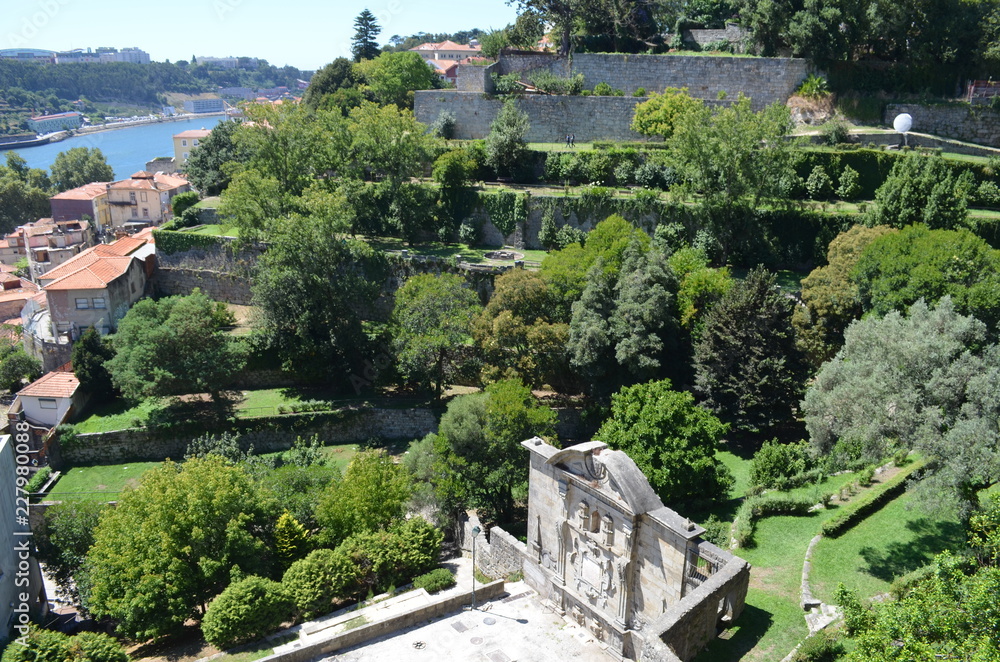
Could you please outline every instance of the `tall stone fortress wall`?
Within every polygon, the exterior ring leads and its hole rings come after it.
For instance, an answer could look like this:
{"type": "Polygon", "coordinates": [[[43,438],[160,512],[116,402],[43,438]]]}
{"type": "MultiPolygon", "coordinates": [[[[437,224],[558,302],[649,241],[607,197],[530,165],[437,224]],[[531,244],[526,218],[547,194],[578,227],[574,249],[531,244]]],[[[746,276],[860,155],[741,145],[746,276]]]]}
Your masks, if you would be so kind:
{"type": "Polygon", "coordinates": [[[455,139],[483,139],[504,100],[488,96],[494,92],[491,75],[518,73],[525,82],[532,71],[546,70],[562,78],[582,73],[585,89],[593,90],[596,85],[603,82],[624,92],[624,97],[525,95],[517,99],[518,106],[528,115],[531,126],[527,140],[541,142],[561,141],[569,134],[575,134],[577,141],[604,140],[628,141],[646,139],[630,130],[634,107],[647,98],[631,96],[637,91],[662,92],[666,87],[686,88],[693,97],[714,101],[723,96],[732,101],[741,93],[751,97],[754,108],[759,109],[776,101],[785,102],[811,70],[804,59],[622,54],[577,54],[567,58],[541,53],[503,54],[497,63],[488,67],[460,65],[457,90],[428,90],[415,92],[415,114],[419,121],[430,125],[443,112],[452,112],[456,119],[455,139]]]}

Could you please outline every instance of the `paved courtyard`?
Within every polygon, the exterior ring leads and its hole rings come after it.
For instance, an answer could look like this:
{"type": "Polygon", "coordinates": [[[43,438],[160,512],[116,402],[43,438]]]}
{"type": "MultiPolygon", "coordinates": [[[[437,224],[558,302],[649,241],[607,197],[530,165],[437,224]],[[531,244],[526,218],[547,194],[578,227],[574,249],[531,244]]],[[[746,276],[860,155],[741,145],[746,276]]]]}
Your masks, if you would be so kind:
{"type": "Polygon", "coordinates": [[[578,660],[582,662],[610,662],[611,658],[588,631],[542,605],[535,592],[522,582],[506,584],[508,596],[479,606],[477,610],[465,610],[372,641],[365,645],[343,651],[323,659],[330,662],[420,661],[435,662],[443,660],[456,661],[474,660],[484,662],[558,662],[564,660],[578,660]]]}

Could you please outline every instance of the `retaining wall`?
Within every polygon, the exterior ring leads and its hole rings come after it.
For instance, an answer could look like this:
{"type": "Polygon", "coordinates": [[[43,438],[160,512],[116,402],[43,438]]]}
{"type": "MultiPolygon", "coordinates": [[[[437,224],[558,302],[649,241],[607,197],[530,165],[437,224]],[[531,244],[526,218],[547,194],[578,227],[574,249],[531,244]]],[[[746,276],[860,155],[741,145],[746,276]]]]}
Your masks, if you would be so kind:
{"type": "Polygon", "coordinates": [[[913,117],[912,131],[952,138],[972,143],[994,147],[1000,147],[1000,111],[987,107],[962,104],[943,105],[889,104],[886,108],[884,119],[887,126],[891,126],[893,120],[898,114],[907,113],[913,117]]]}
{"type": "Polygon", "coordinates": [[[252,297],[249,280],[236,275],[222,271],[215,270],[160,266],[157,270],[153,282],[154,289],[162,295],[188,295],[197,287],[211,299],[239,305],[251,305],[252,297]]]}
{"type": "MultiPolygon", "coordinates": [[[[238,420],[231,425],[241,436],[241,447],[246,448],[252,445],[257,453],[275,452],[289,449],[298,437],[307,438],[315,434],[326,444],[341,444],[365,441],[370,438],[393,440],[417,439],[437,430],[439,412],[425,408],[403,409],[372,409],[343,410],[341,420],[331,420],[331,416],[320,414],[289,414],[263,418],[238,420]]],[[[190,441],[202,433],[189,431],[174,432],[143,428],[133,428],[111,432],[79,434],[75,443],[61,448],[62,463],[72,464],[113,464],[132,461],[159,461],[169,458],[177,460],[182,458],[190,441]]]]}

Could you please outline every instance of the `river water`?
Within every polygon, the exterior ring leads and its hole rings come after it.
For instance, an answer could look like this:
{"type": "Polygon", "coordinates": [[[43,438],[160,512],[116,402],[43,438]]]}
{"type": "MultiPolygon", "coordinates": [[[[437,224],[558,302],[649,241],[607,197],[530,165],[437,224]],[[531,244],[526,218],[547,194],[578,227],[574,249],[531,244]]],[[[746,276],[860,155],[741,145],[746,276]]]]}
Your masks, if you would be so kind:
{"type": "MultiPolygon", "coordinates": [[[[100,148],[109,164],[114,170],[115,180],[125,179],[134,173],[145,168],[146,162],[156,157],[174,155],[172,136],[186,130],[205,128],[210,129],[226,117],[220,115],[194,118],[190,120],[164,122],[74,136],[62,141],[40,146],[10,150],[22,156],[32,168],[49,169],[59,153],[77,147],[100,148]]],[[[0,163],[3,163],[4,153],[0,151],[0,163]]]]}

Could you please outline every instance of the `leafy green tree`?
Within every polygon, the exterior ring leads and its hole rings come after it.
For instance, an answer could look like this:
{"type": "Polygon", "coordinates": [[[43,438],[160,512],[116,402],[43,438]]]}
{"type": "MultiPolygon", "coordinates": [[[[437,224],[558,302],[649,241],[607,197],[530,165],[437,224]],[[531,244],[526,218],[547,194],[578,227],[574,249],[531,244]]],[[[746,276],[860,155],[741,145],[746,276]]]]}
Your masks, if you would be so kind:
{"type": "Polygon", "coordinates": [[[109,635],[97,632],[83,632],[72,637],[58,631],[44,629],[32,626],[29,631],[26,645],[11,643],[6,646],[2,658],[3,662],[128,662],[129,657],[121,644],[109,635]]]}
{"type": "Polygon", "coordinates": [[[854,462],[875,463],[901,449],[915,448],[938,460],[935,469],[918,484],[919,490],[932,505],[965,512],[978,501],[977,490],[1000,479],[1000,437],[995,424],[1000,409],[993,395],[1000,386],[1000,349],[995,345],[984,346],[987,331],[980,321],[960,314],[948,296],[931,309],[922,300],[910,307],[906,316],[894,311],[881,318],[869,316],[848,326],[842,350],[822,367],[807,391],[801,407],[815,454],[828,456],[835,467],[854,462]]]}
{"type": "Polygon", "coordinates": [[[968,544],[975,554],[980,565],[1000,566],[1000,495],[994,493],[975,511],[971,515],[967,524],[968,544]]]}
{"type": "Polygon", "coordinates": [[[752,431],[771,428],[791,420],[792,410],[801,395],[805,372],[804,362],[796,346],[790,319],[795,303],[777,289],[775,276],[761,267],[750,271],[745,281],[737,281],[707,313],[701,335],[695,347],[696,390],[704,397],[706,406],[741,429],[752,431]]]}
{"type": "Polygon", "coordinates": [[[425,133],[425,127],[416,121],[411,111],[391,106],[380,106],[370,103],[365,103],[351,111],[347,124],[351,137],[346,169],[351,176],[360,179],[366,175],[376,179],[385,179],[398,187],[403,181],[422,173],[424,163],[428,160],[433,141],[425,133]]]}
{"type": "Polygon", "coordinates": [[[116,619],[119,632],[143,640],[179,630],[188,619],[201,617],[210,599],[228,586],[233,571],[266,574],[270,564],[264,539],[269,517],[257,490],[246,472],[215,455],[191,460],[181,465],[169,462],[144,474],[138,486],[121,494],[117,507],[104,512],[94,534],[94,543],[87,555],[85,569],[91,580],[85,604],[96,617],[116,619]]]}
{"type": "Polygon", "coordinates": [[[710,267],[708,259],[702,249],[687,247],[674,252],[668,259],[668,264],[678,282],[677,303],[679,322],[695,338],[699,337],[703,319],[708,310],[732,287],[734,281],[727,267],[717,268],[710,267]]]}
{"type": "Polygon", "coordinates": [[[836,191],[837,196],[842,199],[848,201],[856,200],[860,195],[862,191],[859,179],[860,175],[856,170],[849,166],[846,166],[841,173],[836,191]]]}
{"type": "Polygon", "coordinates": [[[304,526],[286,510],[279,518],[275,525],[274,534],[276,555],[282,566],[287,567],[304,556],[310,551],[311,543],[309,533],[304,526]]]}
{"type": "Polygon", "coordinates": [[[553,25],[556,32],[560,37],[559,55],[566,57],[570,52],[571,46],[571,37],[583,3],[581,0],[519,0],[518,5],[519,13],[531,11],[537,12],[545,23],[553,25]]]}
{"type": "Polygon", "coordinates": [[[195,191],[190,191],[178,194],[172,198],[170,202],[172,212],[174,217],[179,217],[188,209],[192,207],[199,202],[199,194],[195,191]]]}
{"type": "Polygon", "coordinates": [[[313,108],[323,107],[325,97],[340,90],[354,88],[358,82],[352,62],[345,58],[339,57],[318,70],[309,81],[309,85],[303,96],[303,103],[313,108]]]}
{"type": "Polygon", "coordinates": [[[674,391],[669,379],[626,387],[612,397],[611,416],[600,428],[597,437],[614,449],[624,451],[635,462],[665,504],[674,505],[694,499],[713,499],[725,497],[733,482],[730,472],[714,457],[727,426],[709,412],[696,405],[691,393],[674,391]]]}
{"type": "Polygon", "coordinates": [[[295,217],[279,226],[267,251],[259,260],[253,287],[254,303],[260,308],[260,317],[256,331],[262,344],[276,353],[284,368],[312,378],[333,381],[339,377],[344,381],[360,367],[369,350],[360,318],[378,295],[378,266],[370,248],[365,244],[339,234],[347,226],[328,221],[295,217]]]}
{"type": "Polygon", "coordinates": [[[471,322],[481,309],[476,294],[471,290],[463,277],[455,274],[424,274],[410,277],[397,293],[392,322],[394,339],[393,343],[400,371],[407,380],[425,387],[433,383],[436,395],[440,398],[446,378],[452,374],[456,366],[462,347],[470,341],[471,322]]]}
{"type": "Polygon", "coordinates": [[[414,91],[432,89],[439,87],[439,80],[434,72],[417,52],[405,52],[380,54],[372,59],[366,59],[355,65],[355,72],[364,82],[361,86],[362,91],[367,92],[381,105],[395,105],[401,109],[412,109],[414,102],[414,91]]]}
{"type": "Polygon", "coordinates": [[[362,571],[343,550],[316,549],[303,559],[292,564],[284,574],[282,584],[290,594],[299,615],[307,619],[326,614],[332,611],[334,600],[351,596],[359,591],[362,571]]]}
{"type": "Polygon", "coordinates": [[[863,310],[858,287],[850,276],[862,253],[875,239],[895,231],[885,226],[868,227],[856,225],[835,237],[828,247],[826,265],[814,269],[801,283],[801,296],[804,306],[796,306],[792,316],[792,322],[796,332],[796,344],[813,366],[817,368],[834,355],[843,343],[843,333],[849,323],[861,316],[863,310]]]}
{"type": "Polygon", "coordinates": [[[933,229],[954,229],[964,224],[967,214],[967,200],[965,187],[959,185],[957,176],[941,157],[913,155],[896,161],[889,175],[876,192],[875,200],[867,219],[869,225],[884,225],[899,228],[916,223],[923,223],[933,229]]]}
{"type": "Polygon", "coordinates": [[[232,315],[223,304],[214,302],[197,289],[191,295],[169,297],[156,301],[146,299],[138,301],[120,322],[112,341],[116,356],[104,362],[114,384],[129,399],[138,400],[145,397],[192,393],[209,393],[216,399],[245,362],[244,347],[225,334],[222,327],[232,323],[232,315]]]}
{"type": "Polygon", "coordinates": [[[959,313],[973,316],[985,323],[995,335],[1000,321],[1000,252],[990,247],[985,241],[966,230],[930,230],[921,225],[913,225],[896,233],[886,234],[873,241],[865,248],[850,275],[851,280],[857,284],[862,311],[883,315],[893,310],[901,311],[922,298],[931,304],[948,294],[959,313]]]}
{"type": "Polygon", "coordinates": [[[443,241],[450,242],[457,232],[462,221],[471,213],[476,195],[466,187],[475,171],[476,166],[465,150],[451,150],[436,158],[431,175],[440,187],[439,200],[439,214],[441,222],[438,234],[443,241]]]}
{"type": "Polygon", "coordinates": [[[14,176],[0,174],[0,232],[7,233],[11,232],[17,227],[26,223],[36,221],[51,214],[48,198],[52,194],[46,190],[33,185],[14,176]]]}
{"type": "Polygon", "coordinates": [[[204,615],[201,626],[206,641],[222,651],[242,643],[258,640],[277,630],[283,622],[290,620],[294,607],[289,591],[280,583],[257,576],[250,576],[229,585],[212,601],[204,615]]]}
{"type": "Polygon", "coordinates": [[[222,193],[218,209],[219,215],[234,224],[240,241],[247,244],[265,239],[269,236],[271,228],[295,208],[294,204],[282,190],[279,181],[272,177],[264,177],[256,169],[238,171],[227,182],[227,187],[222,193]]]}
{"type": "Polygon", "coordinates": [[[510,99],[505,102],[490,127],[490,132],[487,136],[485,144],[485,163],[500,176],[513,176],[523,164],[527,151],[527,144],[525,138],[530,127],[527,114],[518,108],[516,100],[510,99]]]}
{"type": "Polygon", "coordinates": [[[414,517],[397,523],[391,529],[356,533],[342,543],[337,549],[337,553],[344,553],[360,572],[363,592],[379,592],[408,583],[416,576],[427,572],[436,566],[440,555],[442,533],[420,517],[414,517]]]}
{"type": "Polygon", "coordinates": [[[366,8],[354,20],[355,34],[352,40],[351,52],[355,62],[360,62],[364,60],[370,60],[378,56],[380,51],[376,38],[382,32],[374,14],[366,8]]]}
{"type": "Polygon", "coordinates": [[[990,662],[997,659],[997,652],[1000,648],[1000,616],[995,597],[1000,588],[1000,569],[990,567],[972,570],[962,558],[945,553],[938,556],[926,576],[908,588],[898,600],[874,603],[869,607],[862,605],[856,594],[841,587],[837,595],[838,604],[845,605],[845,621],[854,624],[849,633],[857,645],[847,658],[853,662],[884,662],[908,660],[956,659],[990,662]]]}
{"type": "Polygon", "coordinates": [[[81,388],[88,392],[95,403],[109,400],[114,394],[114,386],[105,363],[115,355],[110,341],[106,340],[98,333],[94,327],[89,327],[74,345],[72,356],[73,371],[80,382],[81,388]]]}
{"type": "Polygon", "coordinates": [[[206,196],[218,195],[229,186],[232,166],[224,167],[231,163],[238,165],[247,163],[250,159],[250,148],[236,141],[235,136],[240,125],[238,121],[224,121],[217,124],[206,138],[202,139],[197,149],[192,151],[184,166],[184,171],[193,187],[206,196]]]}
{"type": "Polygon", "coordinates": [[[79,586],[86,587],[89,582],[84,573],[84,562],[88,551],[94,541],[94,531],[106,504],[94,501],[74,500],[65,500],[46,509],[42,532],[35,535],[40,559],[46,564],[47,571],[57,584],[60,594],[79,604],[80,598],[79,586]]]}
{"type": "Polygon", "coordinates": [[[341,480],[331,483],[317,504],[316,517],[323,529],[321,536],[327,542],[339,542],[356,533],[384,529],[403,517],[405,505],[410,497],[409,479],[404,469],[399,465],[383,450],[369,450],[360,453],[352,460],[341,480]]]}
{"type": "Polygon", "coordinates": [[[270,471],[264,472],[256,478],[261,489],[272,501],[284,508],[299,522],[309,530],[315,530],[318,526],[315,516],[316,506],[327,486],[342,476],[338,468],[315,465],[304,467],[287,464],[270,471]]]}
{"type": "Polygon", "coordinates": [[[50,169],[52,182],[56,189],[61,192],[94,182],[111,182],[114,178],[114,171],[108,164],[102,151],[98,148],[75,147],[58,154],[50,169]]]}
{"type": "Polygon", "coordinates": [[[703,108],[703,102],[688,95],[688,88],[675,88],[667,87],[663,94],[652,93],[647,101],[636,105],[631,126],[632,130],[644,135],[661,137],[666,140],[673,135],[675,127],[685,114],[703,108]]]}
{"type": "Polygon", "coordinates": [[[444,479],[455,482],[445,486],[464,507],[478,507],[485,518],[511,523],[517,506],[526,496],[528,466],[524,459],[520,442],[535,436],[554,437],[555,414],[552,410],[538,405],[527,387],[515,380],[505,380],[489,385],[484,393],[461,396],[451,401],[441,420],[438,434],[442,441],[441,454],[444,472],[451,475],[444,479]]]}
{"type": "Polygon", "coordinates": [[[5,389],[14,392],[18,391],[24,383],[29,383],[39,378],[42,374],[42,366],[39,361],[25,352],[22,348],[18,347],[6,352],[0,360],[0,389],[5,389]]]}
{"type": "Polygon", "coordinates": [[[825,200],[829,198],[833,191],[832,182],[823,165],[818,165],[813,168],[805,183],[806,190],[810,198],[814,200],[825,200]]]}

